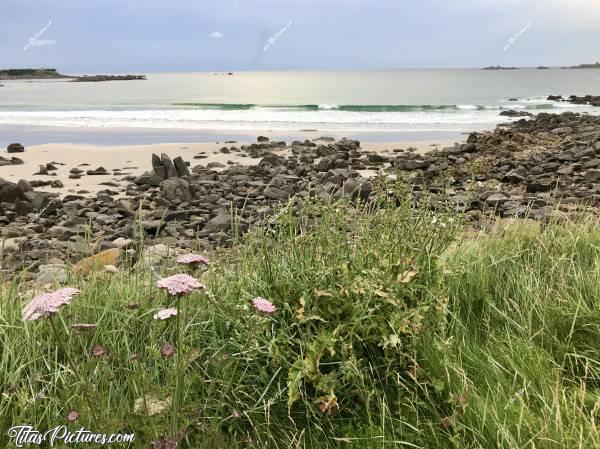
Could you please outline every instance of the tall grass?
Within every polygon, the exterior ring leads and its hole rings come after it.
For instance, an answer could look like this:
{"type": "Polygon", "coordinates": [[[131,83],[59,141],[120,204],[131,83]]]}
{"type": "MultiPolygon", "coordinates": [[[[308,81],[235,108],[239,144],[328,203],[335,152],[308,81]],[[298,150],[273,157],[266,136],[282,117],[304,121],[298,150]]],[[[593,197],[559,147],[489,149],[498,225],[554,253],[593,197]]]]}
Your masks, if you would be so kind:
{"type": "MultiPolygon", "coordinates": [[[[398,447],[439,448],[600,448],[600,437],[596,424],[600,408],[600,308],[600,231],[594,224],[552,225],[544,229],[524,224],[474,239],[465,237],[459,218],[425,204],[415,206],[401,190],[382,191],[377,204],[358,205],[343,201],[331,205],[314,202],[290,203],[267,228],[253,233],[233,249],[214,252],[210,269],[201,277],[210,295],[192,294],[180,300],[183,313],[183,390],[179,421],[187,433],[180,446],[195,448],[375,448],[398,447]],[[251,298],[265,296],[278,307],[272,316],[254,311],[251,298]]],[[[171,304],[169,297],[155,288],[156,276],[152,270],[124,266],[119,274],[94,273],[88,280],[73,276],[71,285],[83,291],[57,318],[60,345],[46,321],[23,323],[19,314],[27,286],[16,281],[3,291],[0,305],[0,447],[11,447],[6,433],[9,426],[26,423],[43,430],[65,423],[67,412],[78,409],[82,416],[70,426],[106,433],[136,433],[135,447],[144,447],[170,433],[169,403],[175,372],[175,359],[162,357],[159,347],[176,341],[174,323],[153,321],[155,311],[171,304]],[[65,351],[92,388],[100,418],[95,421],[65,351]],[[68,327],[73,322],[98,323],[98,329],[79,334],[68,327]],[[97,344],[107,349],[105,354],[96,358],[90,351],[97,344]]],[[[159,270],[162,276],[174,272],[171,263],[159,270]]]]}

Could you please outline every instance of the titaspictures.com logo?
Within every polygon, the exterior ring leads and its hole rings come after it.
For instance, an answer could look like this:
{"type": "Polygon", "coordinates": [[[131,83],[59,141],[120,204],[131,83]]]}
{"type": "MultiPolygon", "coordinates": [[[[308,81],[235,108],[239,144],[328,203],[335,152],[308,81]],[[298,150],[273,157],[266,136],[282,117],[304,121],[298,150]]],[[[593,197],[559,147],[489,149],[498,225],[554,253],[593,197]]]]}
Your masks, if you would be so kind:
{"type": "Polygon", "coordinates": [[[97,445],[126,444],[132,443],[135,439],[135,434],[111,434],[95,433],[82,427],[78,430],[74,431],[70,431],[65,425],[55,427],[44,432],[41,432],[31,426],[25,425],[19,425],[9,429],[8,434],[9,438],[13,441],[16,447],[24,447],[27,445],[40,445],[44,442],[51,447],[55,447],[59,444],[92,444],[97,445]]]}

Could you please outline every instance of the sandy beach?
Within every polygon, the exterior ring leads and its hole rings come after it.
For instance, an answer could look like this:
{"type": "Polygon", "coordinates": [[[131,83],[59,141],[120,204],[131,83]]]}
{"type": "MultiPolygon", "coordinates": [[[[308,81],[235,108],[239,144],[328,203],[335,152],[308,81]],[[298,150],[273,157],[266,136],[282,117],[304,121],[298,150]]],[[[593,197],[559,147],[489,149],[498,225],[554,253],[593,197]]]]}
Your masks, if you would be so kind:
{"type": "MultiPolygon", "coordinates": [[[[16,165],[0,166],[0,178],[16,183],[19,179],[44,181],[59,179],[65,187],[55,188],[44,186],[36,190],[65,194],[86,191],[93,194],[103,189],[116,187],[104,183],[117,184],[122,187],[128,183],[122,179],[128,175],[139,175],[151,169],[151,155],[165,153],[172,158],[180,156],[192,166],[214,162],[225,165],[214,169],[219,170],[231,164],[244,165],[253,165],[258,163],[260,159],[251,158],[236,152],[225,154],[218,151],[224,147],[248,145],[251,141],[231,143],[165,143],[146,145],[97,145],[62,143],[43,144],[27,147],[24,153],[9,154],[3,149],[0,155],[6,158],[13,156],[23,160],[24,164],[16,165]],[[47,175],[38,175],[39,167],[51,163],[58,168],[47,175]],[[84,171],[80,179],[69,179],[69,171],[76,167],[84,171]],[[86,175],[87,170],[94,170],[100,167],[106,168],[108,175],[86,175]]],[[[364,150],[382,154],[392,153],[394,149],[416,148],[416,152],[424,153],[436,147],[441,148],[454,145],[455,140],[439,140],[434,141],[392,142],[373,142],[361,144],[364,150]]],[[[289,149],[281,149],[276,154],[289,155],[289,149]]]]}

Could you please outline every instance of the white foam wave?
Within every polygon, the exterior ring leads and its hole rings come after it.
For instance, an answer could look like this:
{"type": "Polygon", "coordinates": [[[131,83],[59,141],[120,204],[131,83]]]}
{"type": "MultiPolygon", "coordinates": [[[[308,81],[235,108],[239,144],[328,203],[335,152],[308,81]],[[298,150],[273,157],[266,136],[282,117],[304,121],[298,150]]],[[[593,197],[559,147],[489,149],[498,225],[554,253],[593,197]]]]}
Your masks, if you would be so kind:
{"type": "Polygon", "coordinates": [[[320,104],[318,107],[319,110],[338,110],[339,108],[340,107],[336,104],[320,104]]]}
{"type": "MultiPolygon", "coordinates": [[[[470,130],[473,126],[482,125],[492,127],[497,124],[512,119],[499,116],[497,109],[477,109],[477,107],[440,111],[397,111],[375,112],[345,111],[333,109],[307,110],[274,108],[265,107],[246,110],[161,109],[131,110],[34,111],[0,111],[0,124],[11,125],[36,125],[76,127],[178,129],[201,130],[251,130],[258,129],[281,130],[315,129],[319,130],[410,131],[435,129],[442,130],[470,130]]],[[[580,107],[577,111],[596,113],[600,113],[600,108],[580,107]]],[[[564,107],[576,107],[567,103],[557,103],[554,112],[559,112],[564,107]]],[[[517,104],[510,107],[514,109],[525,106],[517,104]]],[[[548,108],[545,112],[553,112],[548,108]]]]}

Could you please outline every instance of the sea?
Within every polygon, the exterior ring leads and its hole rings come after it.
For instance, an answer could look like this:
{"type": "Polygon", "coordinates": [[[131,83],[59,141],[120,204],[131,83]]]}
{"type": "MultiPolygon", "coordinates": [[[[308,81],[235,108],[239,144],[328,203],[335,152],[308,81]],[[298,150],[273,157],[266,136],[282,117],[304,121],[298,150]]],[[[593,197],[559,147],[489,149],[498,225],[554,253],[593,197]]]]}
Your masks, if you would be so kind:
{"type": "Polygon", "coordinates": [[[65,80],[36,80],[0,81],[0,143],[27,132],[43,140],[55,135],[66,141],[79,135],[78,130],[95,130],[98,134],[109,129],[118,130],[121,138],[149,135],[173,141],[176,135],[208,138],[214,133],[236,136],[261,131],[289,134],[313,132],[322,134],[371,136],[375,140],[389,140],[393,137],[436,136],[494,128],[498,124],[515,120],[498,114],[504,110],[558,113],[569,111],[599,114],[600,108],[547,101],[548,95],[600,95],[600,69],[559,69],[543,70],[530,69],[486,71],[475,69],[348,71],[296,71],[216,73],[148,73],[146,81],[116,81],[92,83],[76,83],[65,80]]]}

